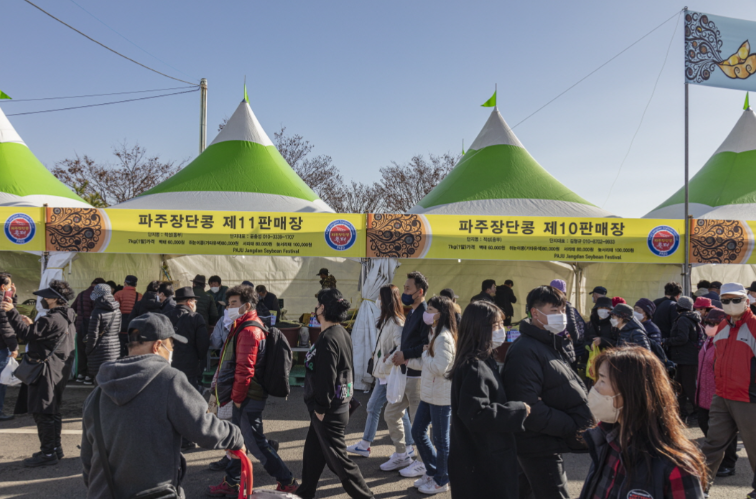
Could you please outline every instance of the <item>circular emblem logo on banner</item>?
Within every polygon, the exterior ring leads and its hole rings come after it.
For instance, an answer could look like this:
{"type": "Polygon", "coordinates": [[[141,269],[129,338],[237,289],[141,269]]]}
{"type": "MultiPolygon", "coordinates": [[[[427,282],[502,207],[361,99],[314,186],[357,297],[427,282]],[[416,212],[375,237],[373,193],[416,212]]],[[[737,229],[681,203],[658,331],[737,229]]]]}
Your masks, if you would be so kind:
{"type": "Polygon", "coordinates": [[[345,220],[335,220],[328,225],[325,231],[325,239],[328,245],[333,249],[339,251],[345,251],[352,247],[356,241],[357,237],[357,231],[353,224],[345,220]]]}
{"type": "Polygon", "coordinates": [[[5,224],[5,235],[13,243],[21,245],[29,242],[34,238],[36,231],[36,226],[32,218],[25,214],[21,213],[17,213],[8,217],[5,224]]]}
{"type": "Polygon", "coordinates": [[[680,237],[676,230],[668,226],[657,226],[650,231],[647,242],[650,251],[655,255],[661,257],[665,257],[670,256],[676,252],[680,244],[680,237]]]}

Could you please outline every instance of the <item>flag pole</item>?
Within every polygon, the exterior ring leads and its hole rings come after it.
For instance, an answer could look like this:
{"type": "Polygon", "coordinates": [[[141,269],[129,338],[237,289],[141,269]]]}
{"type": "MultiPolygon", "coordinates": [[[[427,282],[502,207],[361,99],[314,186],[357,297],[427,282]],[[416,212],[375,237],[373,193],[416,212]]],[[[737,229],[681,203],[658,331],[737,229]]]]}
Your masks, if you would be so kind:
{"type": "Polygon", "coordinates": [[[201,154],[205,150],[206,146],[207,124],[207,92],[208,88],[207,79],[202,78],[200,84],[200,96],[201,100],[200,105],[200,140],[199,149],[201,154]]]}
{"type": "Polygon", "coordinates": [[[498,109],[498,94],[497,83],[495,83],[495,93],[494,95],[496,96],[495,108],[495,110],[498,109]]]}
{"type": "Polygon", "coordinates": [[[685,258],[683,272],[683,287],[685,295],[689,296],[691,291],[690,241],[690,235],[691,225],[689,217],[689,85],[686,81],[684,94],[685,98],[685,134],[684,141],[685,145],[684,162],[684,172],[685,180],[684,184],[685,200],[684,212],[685,228],[685,258]]]}

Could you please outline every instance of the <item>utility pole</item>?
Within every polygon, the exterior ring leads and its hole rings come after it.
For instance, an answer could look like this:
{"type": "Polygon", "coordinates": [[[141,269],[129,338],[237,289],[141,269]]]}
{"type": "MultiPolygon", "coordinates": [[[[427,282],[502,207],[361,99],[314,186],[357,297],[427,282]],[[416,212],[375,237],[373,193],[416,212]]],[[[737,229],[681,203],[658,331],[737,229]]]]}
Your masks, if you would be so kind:
{"type": "Polygon", "coordinates": [[[206,78],[202,78],[200,84],[201,105],[200,110],[200,145],[199,150],[201,154],[206,149],[207,124],[207,93],[208,87],[206,78]]]}

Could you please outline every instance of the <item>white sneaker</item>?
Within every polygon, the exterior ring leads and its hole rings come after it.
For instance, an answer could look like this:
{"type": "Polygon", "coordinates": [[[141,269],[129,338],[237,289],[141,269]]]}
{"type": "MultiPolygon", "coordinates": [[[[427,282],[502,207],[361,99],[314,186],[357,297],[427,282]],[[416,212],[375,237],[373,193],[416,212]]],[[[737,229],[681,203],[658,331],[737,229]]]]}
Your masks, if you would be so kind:
{"type": "Polygon", "coordinates": [[[92,385],[93,383],[92,378],[88,376],[86,376],[83,381],[83,384],[88,385],[92,385]]]}
{"type": "Polygon", "coordinates": [[[409,478],[414,477],[418,477],[422,476],[426,473],[426,469],[423,463],[419,461],[415,461],[408,466],[400,471],[400,474],[404,477],[409,478]]]}
{"type": "Polygon", "coordinates": [[[408,455],[406,453],[404,454],[393,453],[388,461],[380,465],[380,469],[384,471],[392,471],[401,469],[411,464],[412,464],[412,458],[408,455]]]}
{"type": "Polygon", "coordinates": [[[421,493],[432,495],[449,491],[449,485],[448,483],[442,486],[438,486],[433,478],[432,480],[424,485],[418,488],[418,491],[421,493]]]}
{"type": "Polygon", "coordinates": [[[348,453],[359,455],[366,458],[370,456],[371,449],[369,447],[366,449],[359,448],[360,442],[355,444],[347,447],[348,453]]]}
{"type": "Polygon", "coordinates": [[[85,377],[83,374],[79,374],[76,378],[76,382],[83,382],[85,377]]]}
{"type": "Polygon", "coordinates": [[[414,483],[414,487],[419,489],[421,487],[428,483],[428,482],[433,480],[434,479],[426,474],[424,474],[421,478],[417,479],[414,483]]]}
{"type": "Polygon", "coordinates": [[[408,445],[407,447],[406,445],[406,452],[408,456],[413,457],[414,457],[415,453],[415,449],[414,446],[412,446],[408,445]]]}

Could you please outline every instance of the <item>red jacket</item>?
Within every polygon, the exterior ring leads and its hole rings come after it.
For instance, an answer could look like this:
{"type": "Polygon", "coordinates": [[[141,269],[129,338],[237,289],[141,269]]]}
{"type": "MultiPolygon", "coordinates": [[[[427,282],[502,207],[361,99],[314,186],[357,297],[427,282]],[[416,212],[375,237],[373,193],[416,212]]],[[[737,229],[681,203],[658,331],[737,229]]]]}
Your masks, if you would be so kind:
{"type": "Polygon", "coordinates": [[[120,305],[120,311],[124,316],[128,316],[134,307],[135,303],[141,299],[142,295],[137,292],[134,286],[124,286],[123,289],[115,293],[114,298],[120,305]]]}
{"type": "Polygon", "coordinates": [[[733,324],[729,318],[721,323],[714,338],[714,343],[716,348],[715,363],[716,396],[729,400],[756,403],[756,316],[748,308],[739,321],[733,324]]]}
{"type": "Polygon", "coordinates": [[[248,321],[255,321],[260,323],[256,310],[252,309],[242,316],[237,318],[233,325],[227,341],[236,341],[235,353],[236,357],[235,375],[231,398],[235,402],[240,404],[248,397],[258,400],[264,400],[267,396],[261,385],[254,379],[256,372],[263,370],[265,355],[266,333],[258,327],[250,326],[239,330],[242,324],[248,321]]]}

